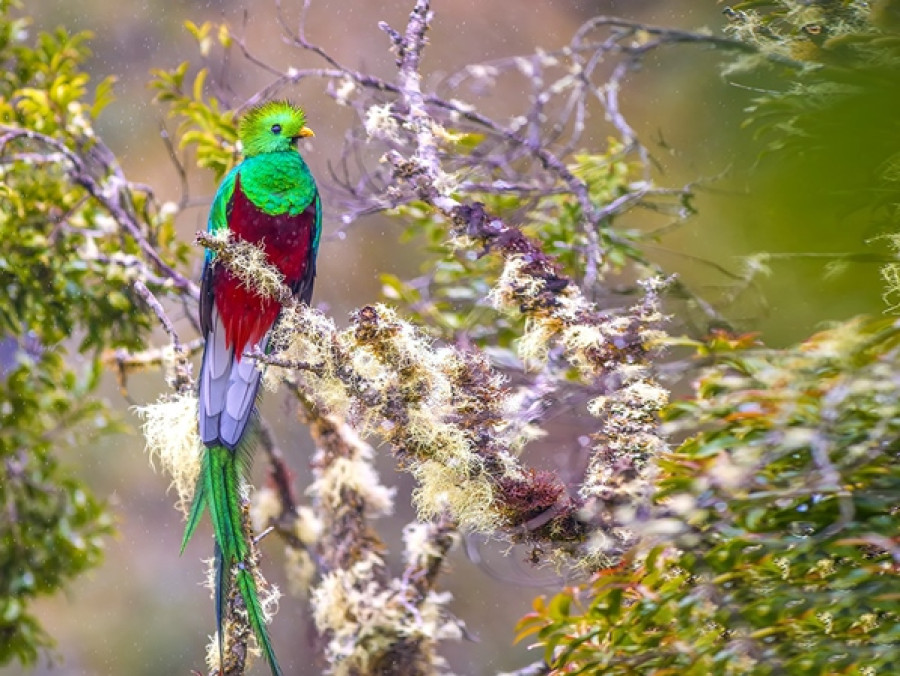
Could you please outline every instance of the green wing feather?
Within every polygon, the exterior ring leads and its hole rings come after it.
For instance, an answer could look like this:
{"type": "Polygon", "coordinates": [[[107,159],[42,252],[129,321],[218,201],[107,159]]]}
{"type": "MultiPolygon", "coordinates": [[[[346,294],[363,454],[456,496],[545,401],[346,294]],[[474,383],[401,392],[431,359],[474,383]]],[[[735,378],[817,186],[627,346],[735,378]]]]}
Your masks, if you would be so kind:
{"type": "MultiPolygon", "coordinates": [[[[210,209],[207,225],[207,231],[215,236],[220,230],[228,228],[228,219],[235,187],[236,178],[239,171],[240,164],[231,170],[220,183],[210,209]]],[[[211,260],[214,254],[211,250],[206,250],[206,262],[211,260]]]]}
{"type": "Polygon", "coordinates": [[[315,232],[312,247],[312,253],[310,259],[313,263],[316,260],[322,232],[322,209],[320,197],[317,190],[315,197],[315,207],[316,213],[315,232]]]}

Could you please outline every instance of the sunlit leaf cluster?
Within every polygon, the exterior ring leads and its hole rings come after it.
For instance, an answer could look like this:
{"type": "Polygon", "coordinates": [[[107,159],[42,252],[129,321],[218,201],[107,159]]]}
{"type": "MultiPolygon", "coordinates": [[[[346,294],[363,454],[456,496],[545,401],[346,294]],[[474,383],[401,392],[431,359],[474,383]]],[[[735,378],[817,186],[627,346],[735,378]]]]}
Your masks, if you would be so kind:
{"type": "MultiPolygon", "coordinates": [[[[221,102],[206,91],[208,68],[200,68],[191,77],[191,63],[186,61],[169,70],[155,69],[150,86],[156,93],[155,100],[167,106],[172,117],[182,121],[175,132],[180,148],[193,148],[196,153],[196,162],[198,166],[211,169],[219,180],[234,163],[238,152],[234,111],[223,108],[221,102]]],[[[185,25],[188,31],[197,42],[201,55],[207,56],[213,44],[213,24],[205,22],[199,26],[188,20],[185,25]]],[[[223,23],[216,32],[218,43],[226,50],[232,46],[232,39],[227,28],[223,23]]]]}
{"type": "MultiPolygon", "coordinates": [[[[0,84],[0,123],[7,128],[0,135],[0,238],[7,243],[0,258],[0,285],[7,292],[0,313],[3,331],[14,334],[32,330],[41,342],[52,345],[67,337],[78,337],[82,351],[117,345],[138,347],[141,335],[149,328],[149,319],[129,291],[127,282],[139,274],[137,243],[121,237],[114,219],[74,175],[73,158],[82,157],[78,171],[95,175],[99,182],[109,178],[100,167],[104,150],[97,147],[92,120],[111,99],[111,79],[104,80],[94,88],[93,103],[87,103],[89,78],[80,68],[88,55],[88,33],[70,34],[63,29],[30,37],[27,20],[3,16],[0,30],[6,37],[0,57],[6,73],[0,84]],[[42,136],[20,133],[15,130],[32,130],[42,136]],[[91,166],[96,153],[97,168],[91,166]]],[[[167,255],[184,258],[185,248],[174,243],[173,213],[157,209],[145,192],[133,189],[122,207],[145,223],[147,239],[167,255]]]]}

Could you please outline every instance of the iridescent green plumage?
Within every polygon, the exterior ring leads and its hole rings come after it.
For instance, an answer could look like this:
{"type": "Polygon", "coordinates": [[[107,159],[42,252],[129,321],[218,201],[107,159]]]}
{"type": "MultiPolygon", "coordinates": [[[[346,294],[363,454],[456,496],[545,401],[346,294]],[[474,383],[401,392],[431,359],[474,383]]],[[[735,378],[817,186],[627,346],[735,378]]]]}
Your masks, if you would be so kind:
{"type": "MultiPolygon", "coordinates": [[[[207,508],[211,516],[216,540],[216,609],[221,653],[224,605],[234,584],[246,607],[248,621],[274,675],[281,675],[268,635],[252,569],[251,552],[243,527],[241,487],[249,460],[247,433],[261,374],[252,360],[244,360],[245,352],[256,347],[264,351],[281,308],[276,300],[258,295],[207,252],[201,287],[200,322],[206,341],[199,390],[199,429],[206,451],[183,538],[182,551],[207,508]]],[[[265,252],[268,264],[278,269],[301,301],[310,302],[315,274],[315,262],[321,231],[321,207],[316,186],[309,169],[295,147],[300,138],[311,135],[302,110],[286,102],[268,102],[250,110],[241,121],[239,135],[246,157],[221,182],[210,211],[208,229],[214,233],[227,228],[234,238],[254,243],[265,252]]]]}

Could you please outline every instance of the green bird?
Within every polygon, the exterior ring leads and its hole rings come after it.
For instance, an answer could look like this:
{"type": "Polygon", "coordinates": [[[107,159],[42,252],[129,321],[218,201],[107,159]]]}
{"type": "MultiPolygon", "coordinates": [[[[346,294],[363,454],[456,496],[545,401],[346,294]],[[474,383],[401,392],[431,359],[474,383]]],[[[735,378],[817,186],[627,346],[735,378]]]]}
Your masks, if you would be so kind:
{"type": "MultiPolygon", "coordinates": [[[[241,485],[249,465],[248,430],[262,373],[245,353],[257,347],[264,351],[282,309],[277,300],[259,295],[217,260],[208,249],[202,276],[199,319],[206,340],[199,385],[199,431],[205,452],[183,538],[182,553],[207,507],[214,527],[216,571],[216,608],[220,654],[222,658],[223,608],[234,583],[245,604],[249,623],[274,675],[282,676],[267,632],[255,581],[248,562],[251,549],[242,529],[241,485]]],[[[239,134],[244,159],[226,175],[217,190],[208,219],[208,231],[214,234],[229,229],[232,238],[256,244],[265,252],[268,263],[279,270],[298,298],[307,303],[311,302],[321,230],[321,203],[313,176],[297,149],[298,140],[312,135],[302,109],[286,101],[266,102],[246,112],[239,125],[239,134]]]]}

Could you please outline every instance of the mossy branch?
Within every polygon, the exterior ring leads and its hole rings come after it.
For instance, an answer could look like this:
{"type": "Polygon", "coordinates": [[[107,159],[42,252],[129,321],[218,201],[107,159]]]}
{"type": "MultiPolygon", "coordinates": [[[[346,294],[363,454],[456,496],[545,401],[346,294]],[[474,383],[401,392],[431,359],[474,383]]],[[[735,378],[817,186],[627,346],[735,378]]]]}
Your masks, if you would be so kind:
{"type": "MultiPolygon", "coordinates": [[[[597,498],[587,487],[581,499],[569,495],[563,482],[551,473],[524,468],[514,455],[514,441],[503,434],[510,397],[499,374],[495,373],[482,353],[437,346],[386,306],[367,306],[353,314],[349,328],[340,331],[323,315],[292,299],[288,288],[258,284],[257,279],[270,277],[265,265],[252,253],[253,246],[200,235],[199,239],[215,247],[218,263],[241,275],[248,285],[285,303],[282,320],[273,340],[274,350],[270,355],[250,355],[269,365],[275,374],[299,365],[303,375],[298,385],[326,411],[345,416],[365,433],[374,433],[389,442],[404,467],[419,480],[415,500],[423,517],[437,517],[447,509],[464,529],[505,534],[515,541],[550,544],[575,554],[580,561],[594,561],[599,552],[588,553],[581,545],[590,542],[604,542],[602,557],[624,548],[622,524],[615,523],[608,511],[596,510],[593,519],[584,519],[584,506],[597,498]],[[607,534],[591,541],[590,533],[602,522],[607,534]]],[[[650,293],[642,314],[632,321],[591,314],[573,286],[552,282],[547,290],[547,279],[560,279],[547,259],[536,260],[534,275],[515,263],[516,275],[507,275],[499,281],[496,296],[532,306],[536,318],[554,324],[552,334],[569,335],[577,325],[593,329],[594,342],[569,337],[574,352],[588,370],[609,369],[627,359],[632,365],[623,410],[633,403],[643,411],[642,423],[652,433],[652,410],[647,400],[637,398],[634,383],[648,376],[635,358],[645,359],[646,325],[659,319],[654,310],[657,297],[650,293]],[[607,341],[600,329],[611,333],[607,341]]],[[[626,477],[640,479],[651,447],[649,442],[633,463],[641,469],[626,477]]],[[[630,456],[623,452],[615,455],[619,471],[630,456]]],[[[632,489],[630,497],[642,497],[640,489],[632,489]]],[[[658,400],[663,394],[646,386],[658,400]]],[[[625,382],[624,370],[616,376],[625,382]]]]}
{"type": "Polygon", "coordinates": [[[401,578],[392,579],[383,559],[385,546],[369,523],[371,519],[389,513],[393,507],[393,491],[382,486],[371,464],[373,449],[342,421],[331,416],[315,416],[309,424],[318,449],[313,462],[315,480],[309,490],[315,510],[321,520],[320,535],[316,543],[323,578],[311,591],[312,607],[317,626],[327,642],[326,653],[333,670],[338,673],[399,673],[421,676],[433,674],[439,661],[435,651],[438,640],[458,638],[457,623],[443,608],[450,596],[437,594],[432,589],[445,557],[453,543],[454,525],[444,520],[431,525],[413,523],[406,531],[420,536],[407,538],[407,570],[401,578]]]}
{"type": "MultiPolygon", "coordinates": [[[[650,355],[654,344],[664,336],[656,327],[664,320],[659,310],[659,292],[666,283],[656,280],[644,281],[645,297],[641,304],[618,316],[601,312],[586,300],[576,282],[563,274],[561,266],[535,241],[488,212],[482,203],[460,200],[441,188],[445,174],[435,136],[440,123],[429,114],[422,95],[418,68],[430,11],[428,0],[418,0],[398,49],[400,94],[408,110],[402,129],[411,129],[413,154],[405,156],[397,149],[385,156],[394,169],[394,179],[409,186],[418,199],[452,222],[459,246],[481,246],[481,254],[495,253],[504,260],[503,272],[490,293],[497,309],[521,313],[527,318],[526,333],[519,342],[519,353],[525,361],[544,361],[554,341],[562,347],[567,358],[588,379],[603,379],[610,391],[592,402],[591,411],[605,420],[581,490],[578,507],[587,506],[606,526],[600,556],[622,553],[634,540],[619,517],[612,517],[613,509],[628,504],[628,519],[642,511],[635,506],[648,500],[650,460],[665,448],[655,415],[668,401],[668,393],[653,378],[650,355]]],[[[595,241],[591,246],[596,255],[603,256],[595,241]]],[[[401,40],[398,33],[392,32],[394,42],[401,40]]],[[[561,509],[555,504],[546,508],[561,509]]],[[[586,217],[594,213],[592,206],[586,217]]]]}

